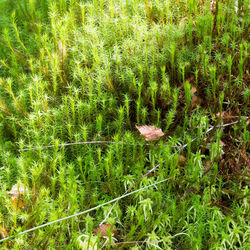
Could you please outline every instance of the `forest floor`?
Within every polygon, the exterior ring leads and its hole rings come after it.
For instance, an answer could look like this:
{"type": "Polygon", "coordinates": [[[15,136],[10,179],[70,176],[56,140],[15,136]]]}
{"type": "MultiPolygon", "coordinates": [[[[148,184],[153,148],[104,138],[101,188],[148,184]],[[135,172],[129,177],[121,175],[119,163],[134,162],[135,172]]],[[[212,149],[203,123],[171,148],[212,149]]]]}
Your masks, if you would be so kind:
{"type": "Polygon", "coordinates": [[[32,0],[26,1],[0,0],[0,248],[13,249],[250,249],[249,207],[250,147],[249,132],[250,84],[249,67],[249,1],[151,0],[94,0],[90,1],[70,0],[32,0]]]}

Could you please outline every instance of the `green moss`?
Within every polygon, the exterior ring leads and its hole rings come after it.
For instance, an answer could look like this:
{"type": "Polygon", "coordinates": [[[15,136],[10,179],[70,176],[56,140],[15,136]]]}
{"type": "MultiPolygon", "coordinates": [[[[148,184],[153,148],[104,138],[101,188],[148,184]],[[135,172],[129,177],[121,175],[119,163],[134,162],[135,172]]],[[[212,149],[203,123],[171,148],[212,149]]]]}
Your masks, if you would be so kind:
{"type": "Polygon", "coordinates": [[[248,12],[249,0],[239,2],[239,11],[235,13],[234,1],[218,2],[216,13],[212,13],[208,1],[139,0],[115,1],[96,0],[86,1],[74,0],[12,1],[0,0],[0,229],[0,238],[2,226],[12,235],[27,229],[83,211],[121,195],[137,182],[134,189],[168,178],[170,180],[155,187],[151,187],[120,200],[112,210],[107,221],[116,227],[118,234],[105,240],[93,235],[93,231],[109,212],[111,204],[90,213],[48,226],[20,236],[0,246],[16,249],[43,248],[56,249],[60,248],[113,247],[127,247],[157,249],[247,249],[249,231],[247,217],[249,210],[249,196],[247,167],[249,155],[248,101],[249,97],[248,42],[248,12]],[[17,181],[26,185],[29,191],[24,198],[25,207],[15,211],[8,192],[17,181]],[[135,128],[135,124],[160,126],[166,135],[160,139],[146,144],[144,139],[135,128]],[[83,141],[112,141],[113,143],[78,144],[66,146],[60,144],[83,141]],[[226,127],[216,127],[208,134],[204,134],[209,127],[238,120],[239,122],[226,127]],[[18,151],[18,149],[41,147],[49,145],[54,146],[30,151],[18,151]],[[158,168],[142,179],[143,175],[158,164],[158,168]],[[115,243],[124,241],[133,243],[124,245],[115,243]],[[185,149],[176,148],[186,144],[185,149]]]}

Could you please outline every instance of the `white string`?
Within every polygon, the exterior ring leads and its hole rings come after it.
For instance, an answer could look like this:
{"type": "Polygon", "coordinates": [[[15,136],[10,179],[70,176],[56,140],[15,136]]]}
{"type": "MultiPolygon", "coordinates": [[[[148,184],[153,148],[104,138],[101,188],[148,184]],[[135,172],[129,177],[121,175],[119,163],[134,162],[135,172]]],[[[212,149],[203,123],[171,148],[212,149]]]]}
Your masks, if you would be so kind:
{"type": "MultiPolygon", "coordinates": [[[[123,144],[121,143],[128,145],[153,145],[149,143],[143,144],[137,144],[121,142],[107,141],[86,141],[84,142],[76,142],[70,143],[58,144],[57,146],[61,147],[66,146],[76,145],[87,144],[123,144]]],[[[49,148],[56,147],[56,145],[47,145],[45,146],[34,147],[32,148],[19,149],[19,152],[24,151],[29,151],[43,149],[49,148]]],[[[237,123],[240,121],[236,121],[234,122],[233,122],[225,124],[214,126],[217,127],[224,127],[232,125],[237,123]]],[[[179,146],[172,146],[165,144],[152,144],[155,146],[168,146],[172,148],[179,148],[179,146]]],[[[209,128],[213,129],[215,127],[213,126],[209,128]]],[[[209,132],[208,130],[206,133],[209,132]]]]}
{"type": "MultiPolygon", "coordinates": [[[[86,141],[84,142],[75,142],[71,143],[59,144],[57,146],[61,147],[64,146],[78,145],[85,144],[123,144],[121,143],[128,145],[145,145],[150,146],[148,145],[159,146],[170,146],[166,144],[152,144],[148,143],[142,144],[137,144],[121,142],[107,141],[86,141]]],[[[19,149],[19,152],[23,151],[27,151],[43,149],[55,147],[56,145],[46,145],[48,146],[43,146],[35,147],[31,148],[19,149]]],[[[179,147],[177,146],[171,146],[169,147],[175,148],[179,147]]]]}

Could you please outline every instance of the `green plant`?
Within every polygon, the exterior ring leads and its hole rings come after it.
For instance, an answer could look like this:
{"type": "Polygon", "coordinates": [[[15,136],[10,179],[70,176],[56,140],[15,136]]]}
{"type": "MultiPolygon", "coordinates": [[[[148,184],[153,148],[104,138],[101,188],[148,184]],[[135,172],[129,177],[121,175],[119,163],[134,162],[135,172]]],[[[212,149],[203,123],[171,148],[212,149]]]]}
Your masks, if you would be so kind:
{"type": "Polygon", "coordinates": [[[248,12],[249,0],[238,1],[238,11],[235,10],[235,1],[216,1],[215,12],[209,5],[211,1],[135,0],[117,1],[43,0],[15,1],[0,0],[0,213],[0,241],[6,239],[6,232],[12,235],[25,230],[30,230],[9,241],[0,242],[0,247],[17,249],[42,248],[56,249],[65,248],[127,248],[170,249],[174,248],[193,249],[247,249],[249,230],[247,223],[249,204],[248,171],[249,146],[248,109],[249,89],[246,83],[249,77],[248,64],[248,12]],[[165,135],[155,141],[145,142],[136,129],[134,125],[153,125],[164,130],[165,135]],[[100,238],[93,231],[107,215],[106,222],[117,228],[118,234],[100,238]],[[23,184],[27,190],[23,197],[23,206],[14,204],[10,191],[16,183],[23,184]],[[123,198],[112,209],[112,203],[106,203],[128,191],[132,187],[138,191],[123,198]],[[73,217],[66,217],[99,206],[99,208],[73,217]]]}

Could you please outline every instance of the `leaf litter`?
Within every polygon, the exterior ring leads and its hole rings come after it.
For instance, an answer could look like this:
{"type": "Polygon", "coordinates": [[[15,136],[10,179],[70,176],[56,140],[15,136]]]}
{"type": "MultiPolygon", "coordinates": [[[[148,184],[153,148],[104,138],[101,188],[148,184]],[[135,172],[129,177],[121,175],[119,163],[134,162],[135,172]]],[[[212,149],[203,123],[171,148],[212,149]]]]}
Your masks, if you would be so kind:
{"type": "Polygon", "coordinates": [[[11,201],[15,210],[20,210],[18,209],[24,208],[25,204],[24,205],[23,197],[24,193],[28,192],[28,188],[23,184],[21,183],[17,183],[19,184],[15,184],[10,191],[6,191],[8,192],[6,193],[11,195],[11,201]]]}
{"type": "Polygon", "coordinates": [[[164,134],[162,130],[162,129],[154,127],[154,126],[147,125],[143,126],[137,126],[136,124],[136,127],[139,131],[141,135],[145,137],[146,141],[149,141],[157,139],[163,136],[164,136],[164,134]]]}

